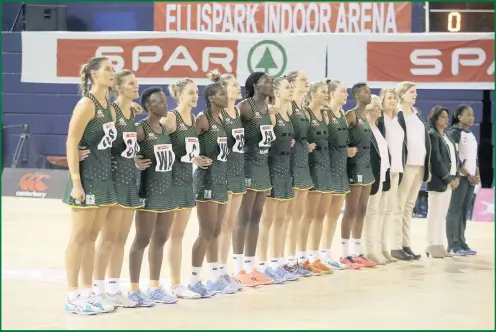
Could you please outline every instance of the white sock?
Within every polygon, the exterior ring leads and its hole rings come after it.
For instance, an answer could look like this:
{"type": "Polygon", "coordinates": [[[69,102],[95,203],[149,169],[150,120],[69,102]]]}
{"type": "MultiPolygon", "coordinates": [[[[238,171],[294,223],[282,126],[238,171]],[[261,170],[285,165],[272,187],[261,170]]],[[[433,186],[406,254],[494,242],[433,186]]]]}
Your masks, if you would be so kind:
{"type": "Polygon", "coordinates": [[[120,279],[118,278],[109,278],[107,282],[108,292],[110,294],[114,295],[120,292],[120,279]]]}
{"type": "Polygon", "coordinates": [[[218,263],[216,262],[212,263],[207,263],[208,268],[211,272],[213,277],[213,280],[217,280],[219,276],[220,276],[219,271],[218,263]]]}
{"type": "Polygon", "coordinates": [[[94,280],[93,283],[93,292],[97,295],[102,295],[105,291],[105,280],[94,280]]]}
{"type": "Polygon", "coordinates": [[[238,275],[242,270],[243,272],[243,254],[233,254],[233,260],[234,264],[233,267],[234,271],[234,275],[238,275]]]}
{"type": "Polygon", "coordinates": [[[225,267],[225,264],[218,264],[219,275],[221,276],[227,274],[225,267]]]}
{"type": "Polygon", "coordinates": [[[343,238],[341,239],[342,251],[342,256],[343,258],[348,257],[350,256],[349,249],[349,239],[345,239],[343,238]]]}
{"type": "Polygon", "coordinates": [[[330,249],[326,249],[328,250],[327,255],[328,260],[332,262],[333,260],[332,251],[330,249]]]}
{"type": "Polygon", "coordinates": [[[75,290],[71,291],[68,291],[67,296],[68,300],[71,301],[75,300],[79,295],[79,290],[75,290]]]}
{"type": "Polygon", "coordinates": [[[197,285],[195,284],[201,280],[200,272],[201,274],[201,267],[192,267],[191,272],[191,274],[189,284],[192,286],[197,285]]]}
{"type": "Polygon", "coordinates": [[[258,265],[258,269],[260,272],[264,272],[267,267],[268,267],[267,262],[268,261],[259,261],[257,265],[258,265]]]}
{"type": "Polygon", "coordinates": [[[288,256],[287,259],[287,263],[289,266],[293,266],[297,264],[296,257],[294,256],[288,256]]]}
{"type": "Polygon", "coordinates": [[[250,273],[254,272],[255,268],[255,257],[246,257],[244,261],[244,265],[245,267],[246,273],[250,274],[250,273]]]}
{"type": "Polygon", "coordinates": [[[284,257],[279,257],[278,260],[278,266],[284,266],[284,257]]]}
{"type": "Polygon", "coordinates": [[[305,251],[303,251],[298,253],[298,261],[301,265],[302,264],[305,262],[306,262],[307,258],[307,252],[305,251]]]}
{"type": "Polygon", "coordinates": [[[309,256],[309,261],[312,263],[316,261],[317,259],[318,261],[319,256],[319,252],[317,251],[310,251],[309,256]]]}
{"type": "Polygon", "coordinates": [[[355,256],[359,256],[363,254],[362,250],[361,239],[353,239],[353,255],[355,256]]]}
{"type": "Polygon", "coordinates": [[[330,254],[329,256],[330,249],[321,249],[319,253],[319,257],[322,261],[326,261],[326,260],[330,259],[330,254]]]}
{"type": "Polygon", "coordinates": [[[82,298],[86,298],[91,297],[89,296],[93,293],[93,289],[91,288],[83,288],[80,293],[82,298]]]}
{"type": "Polygon", "coordinates": [[[272,260],[271,258],[270,267],[275,270],[276,269],[279,267],[279,260],[277,258],[273,258],[272,260]]]}

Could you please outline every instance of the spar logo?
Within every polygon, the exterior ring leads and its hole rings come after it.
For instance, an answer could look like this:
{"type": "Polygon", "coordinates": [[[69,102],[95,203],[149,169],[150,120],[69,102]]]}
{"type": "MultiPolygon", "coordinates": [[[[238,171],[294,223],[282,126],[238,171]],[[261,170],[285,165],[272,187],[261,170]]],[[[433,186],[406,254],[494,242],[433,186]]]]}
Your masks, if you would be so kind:
{"type": "Polygon", "coordinates": [[[81,40],[61,39],[57,40],[57,76],[62,77],[77,77],[80,64],[86,63],[88,58],[96,56],[104,56],[110,59],[117,70],[124,68],[132,70],[138,78],[163,78],[174,79],[187,77],[194,78],[205,78],[208,72],[213,69],[217,69],[222,73],[237,75],[237,54],[238,40],[185,39],[181,38],[143,38],[141,39],[115,39],[81,40]]]}
{"type": "Polygon", "coordinates": [[[250,73],[257,71],[262,71],[273,77],[279,77],[284,75],[287,65],[287,55],[286,51],[281,44],[273,40],[263,40],[252,46],[248,54],[247,61],[247,65],[250,73]]]}
{"type": "Polygon", "coordinates": [[[50,179],[52,177],[46,173],[28,173],[23,175],[18,184],[18,189],[16,192],[16,196],[19,197],[45,198],[47,194],[49,188],[45,181],[50,179]]]}

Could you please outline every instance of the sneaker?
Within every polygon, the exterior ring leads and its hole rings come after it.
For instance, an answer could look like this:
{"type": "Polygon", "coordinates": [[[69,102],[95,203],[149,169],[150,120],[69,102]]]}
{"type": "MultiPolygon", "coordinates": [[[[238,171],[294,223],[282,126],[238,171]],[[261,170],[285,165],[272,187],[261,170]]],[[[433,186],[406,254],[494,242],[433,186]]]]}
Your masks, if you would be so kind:
{"type": "Polygon", "coordinates": [[[356,263],[360,264],[364,267],[374,267],[378,264],[370,260],[363,255],[359,255],[359,256],[353,258],[356,263]]]}
{"type": "Polygon", "coordinates": [[[305,269],[311,271],[311,272],[313,276],[317,276],[321,275],[322,272],[315,264],[311,263],[308,260],[304,262],[302,266],[305,269]]]}
{"type": "Polygon", "coordinates": [[[147,297],[146,295],[142,293],[141,288],[137,290],[128,292],[128,298],[133,301],[136,302],[138,307],[153,307],[155,304],[155,302],[147,297]]]}
{"type": "Polygon", "coordinates": [[[232,278],[227,274],[225,274],[220,277],[223,278],[227,281],[225,282],[227,282],[237,289],[237,291],[239,291],[243,289],[243,286],[239,279],[233,278],[232,278]]]}
{"type": "Polygon", "coordinates": [[[149,288],[148,287],[147,294],[148,298],[149,298],[156,303],[171,304],[177,303],[178,302],[178,298],[176,296],[168,294],[162,286],[157,287],[149,288]]]}
{"type": "Polygon", "coordinates": [[[217,293],[213,291],[208,291],[206,287],[203,285],[201,281],[199,281],[194,285],[188,285],[188,289],[193,292],[198,293],[201,297],[202,298],[209,298],[215,295],[217,293]]]}
{"type": "Polygon", "coordinates": [[[299,278],[298,274],[296,274],[292,272],[290,272],[282,266],[279,266],[276,270],[275,272],[279,275],[282,275],[285,279],[287,281],[294,281],[298,279],[299,278]]]}
{"type": "Polygon", "coordinates": [[[469,248],[464,248],[466,249],[462,249],[466,252],[467,255],[476,255],[477,253],[478,252],[469,248]]]}
{"type": "Polygon", "coordinates": [[[99,308],[105,313],[113,312],[116,309],[114,305],[107,300],[105,295],[97,295],[93,293],[89,296],[88,300],[90,303],[99,308]]]}
{"type": "Polygon", "coordinates": [[[234,286],[231,283],[227,282],[225,278],[218,278],[215,282],[211,280],[207,281],[206,288],[209,292],[212,292],[224,294],[232,294],[236,293],[238,289],[234,286]]]}
{"type": "Polygon", "coordinates": [[[351,257],[349,256],[340,259],[340,263],[346,266],[347,266],[348,269],[359,269],[363,266],[362,265],[354,261],[355,260],[351,257]]]}
{"type": "Polygon", "coordinates": [[[119,292],[115,294],[106,294],[106,300],[110,302],[114,307],[133,308],[138,306],[138,304],[134,301],[124,296],[123,296],[121,292],[119,292]]]}
{"type": "Polygon", "coordinates": [[[255,287],[259,285],[258,281],[252,278],[252,276],[248,274],[244,271],[242,271],[237,275],[232,278],[236,280],[237,280],[245,287],[255,287]]]}
{"type": "Polygon", "coordinates": [[[273,268],[269,267],[262,272],[260,272],[257,270],[253,271],[252,276],[257,281],[261,284],[264,285],[277,284],[281,284],[287,280],[283,277],[282,277],[276,273],[273,268]]]}
{"type": "Polygon", "coordinates": [[[187,299],[197,299],[202,298],[200,294],[190,290],[189,288],[184,285],[180,284],[181,285],[172,286],[171,289],[171,293],[178,298],[187,299]]]}
{"type": "Polygon", "coordinates": [[[325,265],[333,270],[343,270],[347,269],[347,266],[336,261],[330,260],[325,260],[327,261],[323,262],[325,265]]]}
{"type": "Polygon", "coordinates": [[[327,274],[332,274],[333,272],[333,270],[329,267],[322,263],[323,262],[319,259],[318,259],[312,264],[315,266],[320,270],[321,270],[322,273],[327,274]]]}
{"type": "Polygon", "coordinates": [[[452,250],[453,255],[456,256],[467,256],[468,254],[465,250],[459,249],[457,250],[452,250]]]}
{"type": "Polygon", "coordinates": [[[72,313],[82,315],[94,315],[99,314],[103,312],[100,308],[88,302],[81,299],[80,295],[78,295],[75,299],[71,300],[67,297],[64,309],[67,313],[72,313]]]}
{"type": "Polygon", "coordinates": [[[298,263],[293,266],[289,268],[296,269],[297,274],[302,277],[308,277],[312,275],[312,273],[311,271],[304,268],[299,264],[298,263]]]}

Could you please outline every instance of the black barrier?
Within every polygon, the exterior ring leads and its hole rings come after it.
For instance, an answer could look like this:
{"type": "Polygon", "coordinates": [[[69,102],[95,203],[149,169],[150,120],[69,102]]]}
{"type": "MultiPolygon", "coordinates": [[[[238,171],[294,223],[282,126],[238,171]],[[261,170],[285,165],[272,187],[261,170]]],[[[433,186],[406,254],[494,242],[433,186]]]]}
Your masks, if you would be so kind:
{"type": "Polygon", "coordinates": [[[5,168],[2,175],[2,196],[8,196],[34,198],[42,198],[62,199],[65,184],[68,178],[68,170],[61,170],[18,168],[5,168]]]}

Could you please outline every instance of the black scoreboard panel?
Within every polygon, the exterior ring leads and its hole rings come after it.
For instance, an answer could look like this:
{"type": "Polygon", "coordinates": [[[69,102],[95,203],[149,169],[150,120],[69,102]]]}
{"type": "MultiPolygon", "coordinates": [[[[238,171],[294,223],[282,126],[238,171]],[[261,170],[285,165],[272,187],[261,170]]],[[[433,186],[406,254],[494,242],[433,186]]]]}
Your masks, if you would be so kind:
{"type": "Polygon", "coordinates": [[[478,32],[494,32],[494,1],[489,2],[429,2],[429,20],[430,32],[469,32],[473,33],[478,32]]]}

